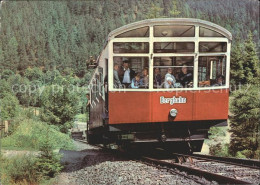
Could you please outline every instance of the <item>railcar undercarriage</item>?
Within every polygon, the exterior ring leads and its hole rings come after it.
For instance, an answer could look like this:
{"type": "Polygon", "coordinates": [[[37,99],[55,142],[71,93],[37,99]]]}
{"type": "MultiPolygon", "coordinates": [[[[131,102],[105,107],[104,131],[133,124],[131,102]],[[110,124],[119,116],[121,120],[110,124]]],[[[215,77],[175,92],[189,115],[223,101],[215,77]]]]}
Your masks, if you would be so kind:
{"type": "Polygon", "coordinates": [[[118,145],[129,145],[142,147],[146,147],[150,146],[155,147],[163,147],[169,150],[177,152],[200,152],[203,144],[204,139],[208,139],[208,131],[211,126],[223,126],[227,125],[226,120],[213,120],[211,121],[201,121],[165,123],[141,123],[135,124],[131,123],[127,124],[123,124],[105,125],[102,127],[95,128],[88,130],[87,138],[89,143],[98,144],[107,144],[114,143],[118,145]]]}

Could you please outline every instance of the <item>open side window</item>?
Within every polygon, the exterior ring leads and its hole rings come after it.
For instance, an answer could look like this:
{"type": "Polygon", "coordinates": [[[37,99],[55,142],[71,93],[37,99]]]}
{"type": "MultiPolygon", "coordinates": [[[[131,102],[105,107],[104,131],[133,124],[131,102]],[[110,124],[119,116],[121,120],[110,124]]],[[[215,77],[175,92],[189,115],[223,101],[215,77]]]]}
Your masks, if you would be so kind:
{"type": "Polygon", "coordinates": [[[153,87],[156,88],[191,88],[193,87],[193,77],[194,57],[192,56],[179,56],[177,57],[154,57],[154,62],[153,79],[154,79],[153,83],[153,87]]]}
{"type": "Polygon", "coordinates": [[[198,87],[221,86],[222,86],[226,85],[226,57],[222,56],[201,56],[200,58],[199,56],[198,71],[198,87]]]}

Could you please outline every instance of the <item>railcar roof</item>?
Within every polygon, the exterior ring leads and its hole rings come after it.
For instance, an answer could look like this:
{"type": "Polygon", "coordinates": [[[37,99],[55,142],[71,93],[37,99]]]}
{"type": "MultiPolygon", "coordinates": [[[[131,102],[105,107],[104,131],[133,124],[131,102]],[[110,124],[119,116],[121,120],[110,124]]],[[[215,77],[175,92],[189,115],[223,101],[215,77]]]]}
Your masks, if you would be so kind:
{"type": "Polygon", "coordinates": [[[215,30],[221,33],[230,40],[232,40],[232,36],[230,32],[226,29],[218,25],[208,21],[198,19],[188,18],[160,18],[156,19],[148,19],[136,22],[129,24],[126,25],[116,29],[109,33],[108,38],[109,41],[110,39],[110,38],[119,34],[123,32],[127,31],[141,27],[153,25],[168,25],[172,24],[183,25],[192,24],[190,25],[195,25],[195,24],[209,28],[213,30],[215,30]]]}

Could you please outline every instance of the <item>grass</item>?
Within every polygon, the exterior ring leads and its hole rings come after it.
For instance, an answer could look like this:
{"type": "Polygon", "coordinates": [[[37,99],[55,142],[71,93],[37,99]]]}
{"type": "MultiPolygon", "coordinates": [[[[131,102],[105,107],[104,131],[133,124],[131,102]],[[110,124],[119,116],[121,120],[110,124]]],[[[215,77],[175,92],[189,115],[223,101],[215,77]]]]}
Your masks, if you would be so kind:
{"type": "Polygon", "coordinates": [[[54,149],[61,149],[59,148],[68,149],[73,149],[74,147],[72,139],[66,134],[60,132],[59,129],[52,125],[48,125],[47,123],[39,121],[32,119],[23,119],[19,125],[11,135],[4,138],[2,138],[2,147],[6,149],[25,150],[23,149],[30,150],[39,150],[46,140],[50,142],[54,149]]]}
{"type": "Polygon", "coordinates": [[[29,147],[23,147],[9,146],[3,146],[5,147],[1,147],[2,151],[8,150],[21,151],[26,151],[24,150],[29,151],[37,151],[39,150],[29,147]]]}
{"type": "Polygon", "coordinates": [[[75,116],[75,119],[78,121],[82,122],[86,122],[87,121],[88,113],[84,114],[79,114],[75,116]]]}

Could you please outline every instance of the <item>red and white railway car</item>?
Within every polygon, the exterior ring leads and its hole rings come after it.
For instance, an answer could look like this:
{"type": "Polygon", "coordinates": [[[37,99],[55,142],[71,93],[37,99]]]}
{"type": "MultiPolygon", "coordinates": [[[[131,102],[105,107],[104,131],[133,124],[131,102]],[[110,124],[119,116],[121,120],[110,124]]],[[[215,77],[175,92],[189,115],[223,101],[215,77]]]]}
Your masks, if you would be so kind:
{"type": "Polygon", "coordinates": [[[228,114],[229,84],[230,53],[232,36],[230,32],[220,26],[204,20],[185,18],[167,18],[163,19],[153,19],[136,22],[119,28],[111,32],[108,36],[106,45],[97,61],[97,67],[91,80],[91,97],[90,118],[88,124],[88,141],[94,143],[108,142],[127,143],[150,143],[167,146],[177,150],[188,149],[194,151],[200,151],[204,140],[208,135],[208,131],[211,126],[227,125],[228,114]]]}

